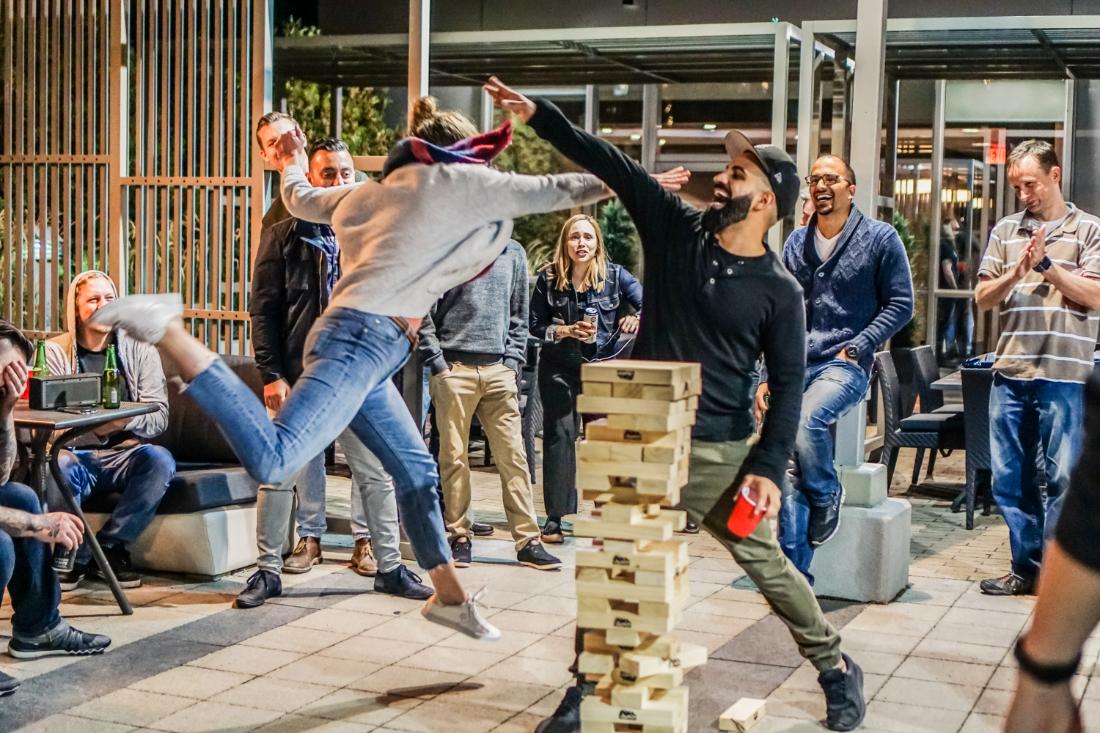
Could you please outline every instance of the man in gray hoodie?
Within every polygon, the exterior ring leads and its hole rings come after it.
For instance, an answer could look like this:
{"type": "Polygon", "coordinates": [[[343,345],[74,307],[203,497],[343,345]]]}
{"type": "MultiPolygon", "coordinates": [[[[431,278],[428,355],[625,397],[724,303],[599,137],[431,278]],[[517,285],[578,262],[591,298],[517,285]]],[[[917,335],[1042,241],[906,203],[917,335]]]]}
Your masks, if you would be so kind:
{"type": "MultiPolygon", "coordinates": [[[[118,298],[116,285],[106,273],[90,269],[74,277],[66,293],[66,332],[47,341],[47,362],[51,375],[102,372],[108,347],[115,345],[121,380],[121,400],[150,403],[158,409],[153,413],[108,423],[95,430],[96,443],[76,450],[62,452],[60,462],[78,502],[99,493],[119,493],[118,502],[97,537],[122,588],[140,587],[142,578],[131,567],[127,546],[136,540],[150,523],[175,473],[176,463],[168,449],[147,442],[164,431],[168,421],[168,404],[165,374],[156,348],[128,337],[125,331],[89,324],[88,319],[102,306],[118,298]]],[[[90,559],[87,549],[83,547],[73,570],[60,575],[62,590],[74,590],[88,573],[98,577],[99,569],[90,559]]]]}
{"type": "Polygon", "coordinates": [[[473,416],[477,415],[500,472],[504,509],[521,564],[548,571],[562,567],[560,560],[547,552],[541,543],[523,443],[518,398],[519,371],[525,360],[528,312],[527,258],[524,249],[513,239],[484,274],[443,294],[423,321],[419,332],[421,356],[432,372],[429,385],[440,437],[440,474],[444,499],[444,517],[456,567],[466,567],[471,561],[470,518],[471,489],[467,442],[473,416]]]}

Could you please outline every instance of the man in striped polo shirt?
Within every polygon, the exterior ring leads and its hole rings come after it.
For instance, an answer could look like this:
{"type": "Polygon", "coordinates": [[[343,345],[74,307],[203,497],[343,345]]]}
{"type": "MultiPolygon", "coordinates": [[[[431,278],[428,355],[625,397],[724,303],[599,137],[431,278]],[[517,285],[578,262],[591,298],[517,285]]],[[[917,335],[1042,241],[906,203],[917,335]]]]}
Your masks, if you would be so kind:
{"type": "Polygon", "coordinates": [[[980,309],[999,307],[1002,330],[996,349],[995,376],[990,401],[993,494],[1009,527],[1012,558],[1011,573],[981,582],[981,591],[994,595],[1019,595],[1033,592],[1042,557],[1044,538],[1053,530],[1069,473],[1080,451],[1084,385],[1093,371],[1093,355],[1100,323],[1100,220],[1065,201],[1061,192],[1061,167],[1051,144],[1031,139],[1014,148],[1007,161],[1008,180],[1025,209],[1000,221],[992,232],[980,269],[975,298],[980,309]],[[1045,475],[1045,508],[1040,486],[1045,475]]]}

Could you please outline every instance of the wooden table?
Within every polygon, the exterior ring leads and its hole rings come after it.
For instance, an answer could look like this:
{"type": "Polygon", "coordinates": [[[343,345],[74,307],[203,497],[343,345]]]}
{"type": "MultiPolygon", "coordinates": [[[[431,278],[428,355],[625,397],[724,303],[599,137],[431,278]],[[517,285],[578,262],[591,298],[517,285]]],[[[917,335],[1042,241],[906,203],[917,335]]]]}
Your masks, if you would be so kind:
{"type": "Polygon", "coordinates": [[[66,410],[35,410],[30,408],[27,402],[19,402],[14,411],[15,427],[29,430],[34,434],[30,444],[33,456],[31,481],[41,500],[45,502],[47,461],[51,473],[69,510],[83,521],[86,541],[123,614],[131,615],[133,610],[108,563],[94,534],[88,526],[80,506],[69,483],[60,468],[58,463],[60,452],[97,427],[109,422],[155,412],[157,408],[149,403],[123,402],[117,410],[97,407],[83,409],[74,407],[66,410]],[[63,432],[51,444],[50,439],[58,430],[63,432]]]}

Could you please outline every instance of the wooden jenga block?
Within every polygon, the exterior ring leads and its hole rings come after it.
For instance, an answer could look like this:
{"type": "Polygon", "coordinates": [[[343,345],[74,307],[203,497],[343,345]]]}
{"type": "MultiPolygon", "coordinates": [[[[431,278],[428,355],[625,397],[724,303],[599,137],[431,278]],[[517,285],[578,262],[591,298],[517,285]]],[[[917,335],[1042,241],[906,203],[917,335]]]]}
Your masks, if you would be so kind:
{"type": "Polygon", "coordinates": [[[695,412],[698,406],[698,396],[693,396],[671,402],[660,400],[632,399],[612,397],[595,397],[581,393],[577,400],[577,411],[583,414],[605,414],[610,415],[653,416],[671,418],[695,412]]]}
{"type": "Polygon", "coordinates": [[[690,452],[690,440],[679,432],[665,434],[660,440],[644,443],[640,442],[634,443],[608,441],[586,440],[579,442],[577,446],[577,457],[582,462],[646,463],[659,464],[673,464],[686,460],[690,452]]]}
{"type": "Polygon", "coordinates": [[[576,575],[576,592],[578,597],[591,597],[632,602],[650,602],[671,603],[675,599],[688,592],[688,583],[685,575],[663,576],[663,583],[655,585],[642,585],[635,582],[632,574],[611,575],[617,571],[610,571],[599,568],[578,568],[576,575]]]}
{"type": "MultiPolygon", "coordinates": [[[[649,695],[644,706],[622,706],[605,702],[596,696],[588,696],[581,702],[581,713],[582,731],[587,730],[590,723],[626,724],[643,727],[643,731],[650,730],[650,726],[658,726],[675,730],[684,730],[688,712],[688,689],[683,686],[649,695]]],[[[613,687],[612,692],[613,699],[615,694],[613,687]]]]}
{"type": "Polygon", "coordinates": [[[575,562],[578,567],[616,568],[633,571],[652,571],[670,574],[682,572],[689,562],[686,541],[674,540],[667,542],[627,542],[608,540],[600,546],[589,549],[577,549],[575,562]]]}
{"type": "Polygon", "coordinates": [[[594,397],[610,397],[614,396],[613,388],[611,383],[592,382],[582,383],[582,393],[594,397]]]}
{"type": "Polygon", "coordinates": [[[741,698],[724,712],[719,719],[719,730],[724,731],[729,731],[733,733],[744,733],[761,720],[765,714],[765,700],[752,698],[741,698]]]}
{"type": "MultiPolygon", "coordinates": [[[[615,501],[623,503],[659,503],[667,506],[679,503],[679,489],[687,483],[688,471],[686,469],[672,479],[656,479],[597,473],[585,470],[578,471],[577,476],[578,488],[585,492],[585,499],[596,500],[601,493],[615,494],[615,501]]],[[[582,470],[585,464],[581,464],[582,470]]]]}
{"type": "Polygon", "coordinates": [[[698,645],[679,642],[671,637],[665,636],[643,644],[629,652],[624,653],[619,657],[618,667],[629,675],[640,678],[662,673],[671,669],[689,669],[706,663],[707,655],[706,648],[698,645]]]}
{"type": "Polygon", "coordinates": [[[691,362],[667,362],[632,360],[609,360],[582,365],[581,376],[582,382],[608,382],[613,384],[641,384],[670,386],[687,394],[693,388],[697,389],[701,387],[702,381],[700,364],[691,362]]]}
{"type": "Polygon", "coordinates": [[[650,444],[666,438],[671,434],[675,435],[681,442],[690,443],[690,429],[684,428],[673,431],[639,431],[609,426],[603,417],[585,424],[585,436],[587,440],[623,443],[633,443],[650,444]]]}
{"type": "MultiPolygon", "coordinates": [[[[593,385],[605,385],[610,388],[610,395],[601,395],[621,398],[672,401],[699,394],[701,393],[701,384],[681,383],[674,385],[657,385],[619,382],[611,383],[588,382],[593,385]]],[[[592,392],[593,396],[603,392],[603,388],[592,392]]]]}
{"type": "Polygon", "coordinates": [[[592,475],[626,477],[641,479],[653,479],[664,482],[673,482],[680,476],[688,473],[689,463],[688,458],[685,454],[677,462],[668,464],[661,463],[596,461],[585,458],[579,462],[577,468],[578,472],[592,475]]]}
{"type": "Polygon", "coordinates": [[[681,620],[683,605],[686,599],[682,597],[674,598],[670,603],[644,602],[635,603],[594,597],[578,597],[577,625],[582,628],[597,629],[621,629],[660,635],[672,631],[681,620]]]}
{"type": "Polygon", "coordinates": [[[574,521],[574,535],[580,537],[594,537],[627,540],[656,540],[663,541],[671,539],[674,532],[683,529],[686,519],[685,512],[662,509],[658,516],[631,522],[607,522],[595,517],[591,519],[578,519],[574,521]]]}
{"type": "Polygon", "coordinates": [[[605,638],[608,643],[626,649],[632,649],[642,644],[648,637],[645,633],[638,631],[623,629],[605,629],[605,638]]]}
{"type": "Polygon", "coordinates": [[[622,414],[608,414],[606,420],[609,427],[635,431],[650,432],[669,432],[689,427],[695,424],[696,416],[694,411],[686,411],[667,416],[622,414]]]}

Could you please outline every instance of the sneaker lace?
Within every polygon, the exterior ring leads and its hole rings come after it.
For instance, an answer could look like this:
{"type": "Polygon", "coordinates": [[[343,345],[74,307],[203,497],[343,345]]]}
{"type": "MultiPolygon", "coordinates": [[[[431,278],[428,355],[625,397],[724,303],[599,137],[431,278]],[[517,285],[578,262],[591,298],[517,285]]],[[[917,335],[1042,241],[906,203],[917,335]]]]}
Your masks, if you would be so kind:
{"type": "Polygon", "coordinates": [[[414,580],[417,583],[422,583],[422,580],[420,576],[410,570],[404,565],[400,565],[399,568],[400,576],[405,578],[414,580]]]}
{"type": "Polygon", "coordinates": [[[246,587],[252,588],[260,584],[260,582],[266,582],[264,579],[264,570],[258,569],[246,580],[246,587]]]}

